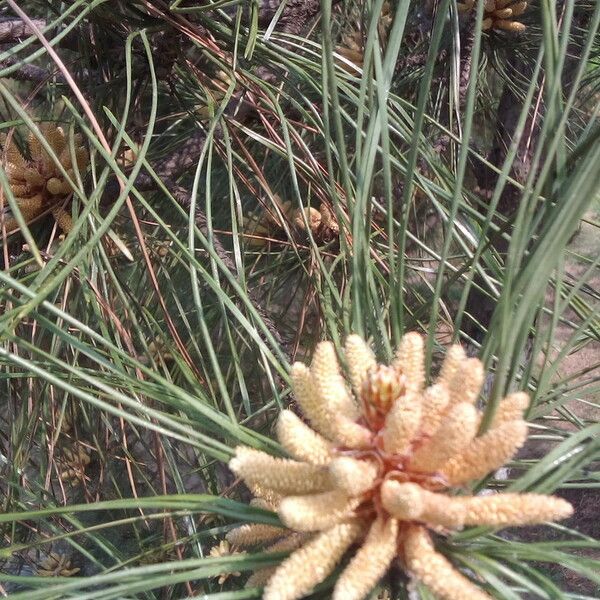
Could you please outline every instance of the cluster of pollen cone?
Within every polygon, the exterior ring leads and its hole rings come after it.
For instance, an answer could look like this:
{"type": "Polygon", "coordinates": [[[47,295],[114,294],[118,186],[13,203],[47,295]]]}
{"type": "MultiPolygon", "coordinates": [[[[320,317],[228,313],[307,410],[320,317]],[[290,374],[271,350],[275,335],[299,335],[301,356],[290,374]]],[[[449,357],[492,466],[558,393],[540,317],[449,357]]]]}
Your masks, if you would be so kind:
{"type": "MultiPolygon", "coordinates": [[[[342,37],[342,43],[336,47],[336,52],[352,64],[359,68],[363,68],[364,62],[364,36],[362,31],[358,27],[355,30],[347,34],[342,37]]],[[[390,3],[386,1],[382,7],[377,26],[378,38],[383,50],[386,46],[393,19],[393,13],[390,3]]],[[[337,63],[344,69],[353,74],[354,70],[341,60],[337,63]]]]}
{"type": "MultiPolygon", "coordinates": [[[[484,0],[484,18],[482,24],[483,31],[491,29],[504,30],[518,33],[526,30],[526,25],[513,19],[522,16],[528,5],[527,1],[504,0],[484,0]]],[[[475,8],[475,0],[464,0],[456,4],[460,12],[469,12],[475,8]]]]}
{"type": "Polygon", "coordinates": [[[284,231],[284,219],[298,232],[306,232],[306,223],[312,234],[319,240],[327,241],[339,235],[339,226],[333,213],[325,203],[321,203],[319,209],[311,207],[294,208],[291,201],[282,201],[277,195],[274,200],[278,206],[281,216],[275,212],[274,208],[269,209],[263,208],[258,212],[245,219],[248,237],[247,243],[252,246],[264,246],[268,244],[269,238],[276,237],[284,231]]]}
{"type": "Polygon", "coordinates": [[[317,346],[310,368],[298,362],[292,368],[293,391],[306,421],[287,409],[281,413],[277,425],[278,440],[291,458],[279,458],[248,447],[238,447],[229,467],[246,483],[255,496],[252,505],[277,511],[285,529],[263,524],[245,524],[229,532],[226,539],[237,547],[262,546],[263,551],[292,551],[279,566],[256,571],[249,579],[248,586],[265,586],[263,600],[293,600],[302,598],[326,578],[346,554],[350,559],[336,582],[333,600],[358,600],[366,597],[395,560],[413,578],[428,586],[437,597],[451,600],[480,599],[491,597],[452,565],[445,556],[436,551],[430,530],[442,536],[467,526],[480,525],[499,527],[533,524],[562,519],[570,515],[573,507],[562,499],[546,495],[510,493],[474,496],[458,494],[470,482],[481,478],[505,464],[526,440],[528,427],[521,416],[529,401],[526,393],[512,393],[501,402],[488,432],[477,436],[482,416],[475,406],[484,376],[480,360],[466,357],[460,346],[451,346],[436,382],[425,389],[423,340],[417,333],[405,334],[391,366],[377,364],[372,351],[360,337],[352,334],[345,343],[345,358],[349,375],[349,386],[343,376],[332,344],[324,341],[317,346]]]}
{"type": "MultiPolygon", "coordinates": [[[[61,206],[63,199],[73,191],[72,187],[55,160],[46,150],[34,135],[30,134],[28,138],[29,159],[25,158],[14,141],[14,137],[2,148],[2,163],[7,175],[8,181],[24,219],[28,222],[46,210],[50,210],[61,228],[68,231],[71,224],[70,216],[61,206]]],[[[50,123],[41,123],[39,128],[43,136],[52,149],[60,164],[71,180],[75,180],[75,162],[77,169],[82,170],[88,165],[89,156],[78,134],[74,139],[74,151],[72,155],[69,142],[62,128],[50,123]]],[[[9,218],[4,222],[8,231],[17,225],[15,219],[9,218]]]]}

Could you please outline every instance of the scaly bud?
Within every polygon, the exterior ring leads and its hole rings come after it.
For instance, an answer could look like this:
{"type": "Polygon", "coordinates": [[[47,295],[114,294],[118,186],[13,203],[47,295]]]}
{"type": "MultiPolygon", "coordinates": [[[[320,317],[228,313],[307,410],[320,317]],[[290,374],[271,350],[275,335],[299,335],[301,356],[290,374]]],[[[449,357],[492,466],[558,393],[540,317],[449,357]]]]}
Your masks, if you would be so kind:
{"type": "Polygon", "coordinates": [[[389,409],[393,403],[401,394],[405,393],[405,377],[399,373],[396,369],[383,365],[377,365],[368,372],[363,382],[360,396],[365,403],[373,406],[385,414],[389,409]]]}

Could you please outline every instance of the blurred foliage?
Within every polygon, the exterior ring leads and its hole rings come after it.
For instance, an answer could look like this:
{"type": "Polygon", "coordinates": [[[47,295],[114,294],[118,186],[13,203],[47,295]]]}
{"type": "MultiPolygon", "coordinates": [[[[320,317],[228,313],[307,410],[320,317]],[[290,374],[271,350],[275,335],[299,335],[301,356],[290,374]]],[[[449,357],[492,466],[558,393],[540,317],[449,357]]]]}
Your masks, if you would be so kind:
{"type": "MultiPolygon", "coordinates": [[[[443,551],[483,580],[497,598],[595,598],[600,584],[600,547],[584,504],[599,482],[599,178],[598,110],[600,4],[591,1],[533,2],[521,17],[525,32],[482,30],[483,4],[462,15],[453,1],[307,3],[83,0],[0,1],[0,127],[24,150],[30,133],[44,145],[41,124],[55,121],[72,137],[81,133],[90,154],[90,168],[77,174],[70,209],[74,226],[62,240],[49,214],[8,233],[3,221],[21,214],[5,170],[0,168],[2,260],[0,275],[0,590],[16,598],[254,598],[260,591],[240,589],[246,573],[283,557],[264,553],[209,556],[229,528],[249,518],[275,524],[276,517],[242,503],[248,497],[224,466],[237,443],[278,450],[270,427],[279,409],[290,402],[288,368],[295,358],[306,359],[319,339],[341,340],[352,330],[371,339],[380,359],[386,360],[404,330],[428,333],[428,363],[434,371],[448,341],[461,340],[493,370],[482,400],[488,420],[505,391],[523,388],[531,393],[531,442],[506,475],[483,483],[492,488],[558,491],[584,508],[565,526],[553,526],[531,540],[470,529],[454,536],[443,551]],[[333,214],[340,233],[320,237],[301,217],[324,205],[333,214]],[[248,219],[265,212],[281,225],[267,243],[258,243],[248,219]],[[45,559],[62,555],[68,579],[36,577],[45,559]],[[230,571],[243,573],[220,583],[220,574],[230,571]]],[[[382,584],[396,598],[405,598],[405,577],[395,570],[382,584]]],[[[330,582],[315,597],[326,597],[330,582]]]]}

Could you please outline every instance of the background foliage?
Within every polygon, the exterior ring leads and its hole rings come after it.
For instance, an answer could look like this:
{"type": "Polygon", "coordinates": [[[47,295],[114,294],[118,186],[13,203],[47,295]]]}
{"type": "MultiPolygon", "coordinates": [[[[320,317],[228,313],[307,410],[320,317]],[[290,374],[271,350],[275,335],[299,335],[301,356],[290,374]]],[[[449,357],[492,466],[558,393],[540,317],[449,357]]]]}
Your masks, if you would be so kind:
{"type": "MultiPolygon", "coordinates": [[[[228,2],[83,0],[0,2],[0,107],[3,133],[12,133],[20,145],[48,119],[84,136],[91,155],[89,170],[80,173],[71,205],[74,227],[63,240],[51,219],[41,218],[11,235],[4,227],[0,296],[0,461],[1,590],[16,598],[255,598],[261,591],[243,588],[244,573],[282,558],[258,553],[209,556],[228,528],[250,518],[276,523],[275,516],[245,506],[246,494],[223,466],[238,443],[279,451],[270,430],[279,408],[290,403],[288,368],[293,360],[306,358],[320,338],[340,342],[350,330],[370,337],[381,360],[387,360],[404,330],[428,333],[428,362],[434,372],[449,341],[463,341],[491,370],[484,400],[488,420],[505,391],[525,388],[532,395],[530,442],[513,465],[486,485],[564,494],[577,506],[573,522],[527,534],[468,530],[452,537],[444,551],[483,580],[498,598],[596,598],[600,584],[600,551],[593,499],[599,480],[599,213],[598,72],[600,4],[592,1],[533,2],[522,17],[525,32],[482,30],[484,4],[463,15],[453,1],[421,2],[228,2]],[[324,215],[323,203],[334,221],[311,230],[309,206],[324,215]],[[219,573],[242,572],[219,583],[219,573]],[[50,567],[56,579],[39,577],[50,567]]],[[[407,597],[404,574],[394,570],[381,585],[394,599],[407,597]]],[[[18,212],[2,169],[3,216],[18,212]]]]}

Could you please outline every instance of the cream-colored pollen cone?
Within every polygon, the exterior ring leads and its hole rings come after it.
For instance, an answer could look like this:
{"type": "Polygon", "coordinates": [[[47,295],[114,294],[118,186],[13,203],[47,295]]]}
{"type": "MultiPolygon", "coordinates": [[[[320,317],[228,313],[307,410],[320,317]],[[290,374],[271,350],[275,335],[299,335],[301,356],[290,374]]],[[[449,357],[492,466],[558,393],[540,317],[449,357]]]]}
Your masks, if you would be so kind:
{"type": "Polygon", "coordinates": [[[279,441],[287,452],[295,459],[307,462],[316,465],[327,465],[331,459],[332,446],[327,440],[315,432],[298,417],[289,410],[283,410],[280,415],[277,424],[277,436],[279,441]]]}
{"type": "Polygon", "coordinates": [[[487,432],[477,438],[483,414],[475,407],[484,374],[480,361],[467,357],[461,346],[450,347],[438,378],[425,388],[423,340],[414,333],[404,337],[391,367],[376,364],[372,350],[357,336],[350,336],[345,345],[350,381],[345,380],[332,343],[318,345],[310,368],[298,362],[292,368],[293,389],[299,406],[310,425],[290,411],[283,411],[277,423],[277,436],[284,450],[296,460],[277,458],[251,448],[238,448],[230,466],[260,500],[257,506],[277,511],[285,530],[263,525],[243,525],[227,535],[240,545],[256,544],[260,538],[270,548],[288,548],[294,552],[277,567],[258,570],[249,580],[249,585],[266,585],[264,600],[301,600],[327,578],[346,553],[349,560],[334,585],[333,600],[364,600],[396,558],[409,576],[428,587],[437,598],[458,600],[490,598],[477,581],[472,581],[435,548],[430,531],[441,537],[466,526],[518,526],[568,518],[573,508],[561,498],[536,494],[467,495],[471,484],[508,462],[527,437],[527,426],[522,415],[529,402],[525,393],[515,392],[500,402],[487,432]]]}
{"type": "Polygon", "coordinates": [[[354,459],[346,456],[342,456],[331,460],[329,467],[330,476],[333,484],[337,488],[342,490],[350,496],[359,496],[372,487],[374,483],[378,473],[377,465],[371,461],[354,459]]]}

